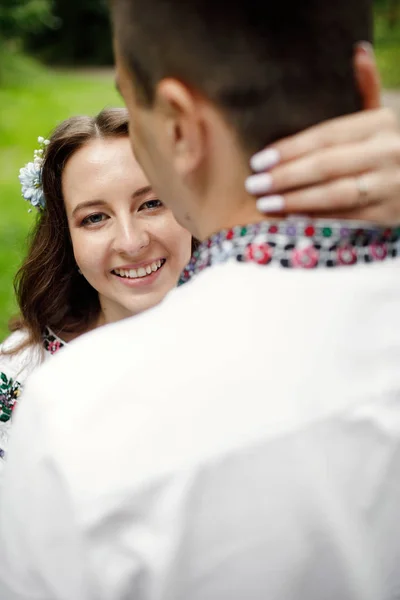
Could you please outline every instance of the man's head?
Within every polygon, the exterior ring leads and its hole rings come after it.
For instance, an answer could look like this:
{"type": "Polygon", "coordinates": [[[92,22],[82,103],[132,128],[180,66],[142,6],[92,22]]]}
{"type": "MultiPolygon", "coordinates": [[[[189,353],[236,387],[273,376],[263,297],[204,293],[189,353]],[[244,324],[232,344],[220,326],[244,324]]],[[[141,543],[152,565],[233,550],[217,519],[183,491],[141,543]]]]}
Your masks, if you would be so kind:
{"type": "MultiPolygon", "coordinates": [[[[190,200],[191,193],[207,195],[212,180],[219,175],[212,170],[216,163],[228,170],[232,183],[236,174],[244,175],[236,162],[240,156],[244,167],[251,153],[281,137],[287,136],[326,119],[356,111],[360,106],[352,66],[354,43],[371,37],[370,0],[303,0],[299,2],[283,2],[267,0],[234,0],[230,3],[220,0],[112,0],[119,84],[130,111],[133,144],[139,160],[155,187],[171,206],[180,222],[199,234],[190,224],[201,215],[190,200]]],[[[231,192],[227,181],[216,186],[222,194],[231,192]]]]}

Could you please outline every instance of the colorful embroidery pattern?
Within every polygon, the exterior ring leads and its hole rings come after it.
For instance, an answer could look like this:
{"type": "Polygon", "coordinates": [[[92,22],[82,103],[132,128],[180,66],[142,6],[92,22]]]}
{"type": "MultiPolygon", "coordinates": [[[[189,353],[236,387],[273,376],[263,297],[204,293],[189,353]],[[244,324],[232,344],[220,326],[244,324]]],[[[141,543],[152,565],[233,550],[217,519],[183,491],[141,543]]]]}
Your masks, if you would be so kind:
{"type": "MultiPolygon", "coordinates": [[[[7,376],[4,372],[0,372],[0,422],[6,422],[10,420],[14,409],[17,404],[18,397],[20,396],[22,389],[22,385],[19,381],[7,376]]],[[[48,352],[53,355],[66,344],[53,333],[50,329],[46,328],[43,338],[43,346],[46,352],[48,352]]],[[[2,450],[0,447],[0,458],[2,458],[2,450]]]]}
{"type": "Polygon", "coordinates": [[[43,341],[44,349],[48,352],[53,355],[61,348],[66,344],[59,338],[47,327],[43,336],[43,341]]]}
{"type": "Polygon", "coordinates": [[[384,260],[389,257],[397,257],[400,253],[400,228],[383,228],[350,222],[345,226],[339,221],[333,221],[325,219],[311,220],[305,217],[291,217],[282,221],[273,223],[266,221],[255,224],[235,227],[215,234],[201,243],[193,254],[191,259],[181,275],[178,285],[182,285],[203,270],[213,265],[225,262],[232,259],[241,262],[251,262],[261,265],[273,264],[285,268],[307,269],[351,266],[357,263],[364,264],[384,260]]]}
{"type": "Polygon", "coordinates": [[[14,409],[17,404],[17,400],[21,392],[21,384],[17,381],[7,377],[5,373],[1,372],[0,375],[0,422],[7,422],[11,417],[12,413],[14,409]]]}

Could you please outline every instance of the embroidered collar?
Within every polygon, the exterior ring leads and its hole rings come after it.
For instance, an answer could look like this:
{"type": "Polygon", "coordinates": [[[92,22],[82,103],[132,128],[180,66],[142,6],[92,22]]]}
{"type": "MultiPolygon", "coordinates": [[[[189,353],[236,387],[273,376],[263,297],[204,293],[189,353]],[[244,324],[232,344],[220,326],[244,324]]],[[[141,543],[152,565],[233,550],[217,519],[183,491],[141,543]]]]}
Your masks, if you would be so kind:
{"type": "Polygon", "coordinates": [[[53,355],[60,349],[66,345],[67,343],[60,338],[47,326],[43,335],[43,346],[46,352],[48,352],[53,355]]]}
{"type": "Polygon", "coordinates": [[[362,222],[346,222],[321,219],[313,220],[302,217],[291,217],[278,222],[264,221],[257,224],[236,227],[216,233],[200,244],[181,276],[178,285],[181,285],[206,268],[210,266],[232,260],[256,263],[260,265],[273,265],[286,268],[301,268],[308,269],[320,267],[339,267],[385,260],[388,257],[396,257],[400,252],[400,228],[381,228],[362,222]]]}

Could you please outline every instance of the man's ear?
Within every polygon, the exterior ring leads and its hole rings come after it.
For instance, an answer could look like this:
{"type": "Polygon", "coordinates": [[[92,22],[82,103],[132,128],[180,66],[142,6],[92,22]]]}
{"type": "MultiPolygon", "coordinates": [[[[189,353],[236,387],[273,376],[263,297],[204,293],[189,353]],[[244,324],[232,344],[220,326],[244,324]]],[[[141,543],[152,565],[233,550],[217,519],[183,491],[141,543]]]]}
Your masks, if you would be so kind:
{"type": "Polygon", "coordinates": [[[171,78],[162,80],[157,86],[156,95],[156,102],[163,122],[165,137],[166,149],[173,161],[176,171],[185,177],[198,168],[205,154],[205,137],[202,112],[201,108],[202,104],[201,98],[180,81],[171,78]]]}
{"type": "Polygon", "coordinates": [[[371,44],[367,42],[361,42],[355,46],[353,61],[355,74],[364,109],[366,110],[379,108],[381,105],[381,87],[380,78],[375,59],[373,48],[371,44]]]}

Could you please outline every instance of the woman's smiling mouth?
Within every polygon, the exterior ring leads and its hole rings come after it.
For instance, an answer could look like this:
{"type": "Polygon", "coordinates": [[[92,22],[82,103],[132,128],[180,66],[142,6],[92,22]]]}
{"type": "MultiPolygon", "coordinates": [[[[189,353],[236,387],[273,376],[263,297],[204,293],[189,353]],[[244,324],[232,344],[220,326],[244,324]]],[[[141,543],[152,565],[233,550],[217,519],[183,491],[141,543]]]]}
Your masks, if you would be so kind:
{"type": "Polygon", "coordinates": [[[132,279],[139,279],[148,277],[157,272],[165,263],[167,259],[159,259],[149,263],[141,266],[137,268],[117,268],[112,270],[113,274],[121,278],[132,279]]]}

